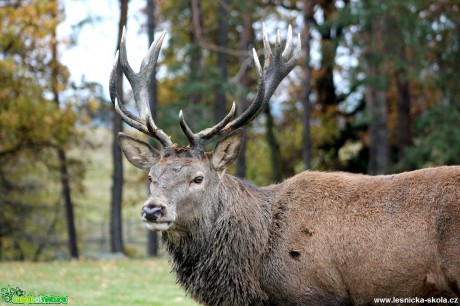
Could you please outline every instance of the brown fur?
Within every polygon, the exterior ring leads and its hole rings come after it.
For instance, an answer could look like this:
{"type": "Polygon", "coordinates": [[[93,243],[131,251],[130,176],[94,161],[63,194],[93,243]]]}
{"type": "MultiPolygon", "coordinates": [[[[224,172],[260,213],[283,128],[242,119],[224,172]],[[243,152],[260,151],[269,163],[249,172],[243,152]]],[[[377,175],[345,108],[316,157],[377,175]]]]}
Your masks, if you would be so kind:
{"type": "Polygon", "coordinates": [[[121,136],[121,145],[129,160],[142,169],[150,166],[151,194],[143,207],[163,207],[161,216],[145,225],[152,230],[161,230],[178,281],[194,299],[206,305],[373,305],[374,298],[435,297],[460,297],[460,166],[431,168],[393,175],[371,176],[345,173],[305,171],[277,185],[259,188],[224,173],[225,169],[237,156],[242,137],[240,131],[221,141],[212,154],[205,154],[200,157],[187,155],[185,151],[176,152],[170,148],[157,152],[141,142],[128,136],[121,136]],[[196,176],[201,178],[200,183],[195,183],[196,176]]]}
{"type": "MultiPolygon", "coordinates": [[[[147,87],[164,35],[156,42],[139,74],[125,73],[132,85],[142,120],[119,107],[115,108],[128,124],[160,141],[164,148],[159,152],[144,142],[123,133],[119,134],[120,145],[129,161],[139,168],[148,169],[151,195],[142,207],[141,218],[149,230],[161,230],[179,282],[193,298],[206,305],[373,305],[374,298],[435,297],[460,297],[460,167],[440,167],[386,176],[370,176],[341,173],[304,172],[280,184],[264,188],[258,188],[231,176],[225,175],[225,169],[237,158],[243,138],[242,128],[256,117],[266,104],[280,82],[294,67],[300,54],[300,38],[292,57],[289,37],[284,53],[279,42],[272,54],[264,31],[265,59],[263,70],[254,51],[258,76],[258,92],[251,106],[238,118],[231,120],[234,110],[214,127],[195,133],[191,132],[180,112],[180,124],[190,143],[188,147],[177,147],[162,130],[155,126],[148,108],[148,97],[141,92],[147,87]],[[206,144],[222,139],[211,154],[203,152],[206,144]]],[[[118,61],[115,61],[110,80],[111,99],[117,105],[116,75],[118,61]]],[[[125,55],[125,39],[122,39],[120,63],[127,71],[128,64],[125,55]]]]}
{"type": "Polygon", "coordinates": [[[169,242],[168,235],[164,235],[180,283],[199,301],[208,305],[370,305],[375,297],[458,297],[460,276],[460,167],[440,167],[387,176],[370,176],[342,173],[303,172],[281,184],[259,189],[229,176],[224,177],[220,198],[223,202],[210,228],[197,229],[177,246],[169,242]]]}
{"type": "Polygon", "coordinates": [[[273,215],[281,215],[276,235],[270,243],[274,245],[266,263],[268,267],[263,278],[265,290],[281,305],[284,299],[302,301],[307,305],[314,305],[315,295],[322,299],[321,295],[334,296],[358,305],[371,303],[374,297],[407,297],[458,296],[460,281],[460,167],[439,167],[386,176],[370,176],[342,173],[304,172],[272,188],[276,190],[276,206],[271,208],[273,215]],[[281,267],[279,275],[275,278],[270,278],[270,271],[273,264],[281,267]]]}

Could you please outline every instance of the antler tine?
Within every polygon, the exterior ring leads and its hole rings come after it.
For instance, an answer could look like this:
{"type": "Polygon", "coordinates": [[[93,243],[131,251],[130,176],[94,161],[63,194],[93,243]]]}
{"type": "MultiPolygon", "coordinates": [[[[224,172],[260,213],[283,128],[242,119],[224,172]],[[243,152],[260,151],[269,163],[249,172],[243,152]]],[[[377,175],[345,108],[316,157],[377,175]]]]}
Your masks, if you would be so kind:
{"type": "Polygon", "coordinates": [[[109,83],[109,91],[111,100],[114,105],[115,105],[115,99],[117,96],[117,75],[118,67],[119,51],[117,50],[113,64],[112,69],[110,76],[109,83]]]}
{"type": "Polygon", "coordinates": [[[235,114],[236,110],[235,102],[234,101],[230,111],[224,119],[211,128],[208,128],[195,134],[191,130],[185,122],[182,111],[180,111],[179,115],[181,128],[188,139],[191,147],[199,151],[205,148],[206,144],[244,125],[250,121],[255,117],[258,110],[261,106],[263,102],[264,88],[264,82],[262,70],[256,51],[253,48],[253,55],[256,68],[258,75],[258,92],[256,98],[248,109],[241,115],[232,121],[231,120],[235,114]]]}
{"type": "Polygon", "coordinates": [[[297,43],[295,51],[293,57],[286,63],[287,69],[289,71],[288,73],[294,68],[298,61],[300,56],[301,50],[301,39],[300,34],[299,32],[297,39],[297,43]]]}
{"type": "Polygon", "coordinates": [[[265,23],[262,24],[263,28],[263,36],[264,54],[265,56],[264,61],[264,65],[268,62],[269,64],[272,54],[271,49],[266,30],[265,23]]]}
{"type": "Polygon", "coordinates": [[[179,113],[180,125],[183,131],[190,143],[190,145],[191,147],[196,145],[197,137],[192,131],[187,124],[184,119],[182,110],[181,109],[179,113]]]}
{"type": "Polygon", "coordinates": [[[135,73],[128,62],[126,44],[126,30],[124,27],[120,47],[120,64],[123,72],[129,81],[133,91],[135,101],[139,110],[141,118],[145,118],[150,112],[148,91],[150,83],[151,75],[153,72],[166,31],[163,32],[158,39],[154,41],[149,49],[149,51],[143,60],[139,72],[135,73]]]}
{"type": "Polygon", "coordinates": [[[267,103],[280,83],[289,73],[293,69],[297,63],[300,56],[301,46],[300,34],[298,34],[297,45],[295,49],[294,53],[290,59],[288,58],[290,51],[292,47],[291,39],[289,37],[289,28],[288,31],[288,35],[284,52],[281,51],[282,47],[280,42],[275,43],[275,50],[274,55],[272,54],[269,61],[265,61],[264,66],[264,75],[266,83],[265,99],[264,104],[267,103]]]}
{"type": "Polygon", "coordinates": [[[224,119],[217,124],[213,127],[199,133],[198,134],[199,137],[205,139],[210,139],[219,133],[231,120],[234,116],[236,112],[236,106],[235,102],[232,103],[232,107],[231,109],[224,119]]]}
{"type": "Polygon", "coordinates": [[[151,114],[147,114],[145,119],[147,128],[149,132],[149,136],[150,135],[156,139],[161,143],[163,147],[169,147],[173,146],[173,144],[169,136],[165,134],[162,130],[157,127],[152,117],[151,118],[151,114]]]}
{"type": "Polygon", "coordinates": [[[121,116],[123,120],[131,126],[144,133],[148,134],[148,130],[145,125],[145,121],[128,111],[124,105],[123,101],[118,97],[118,93],[116,84],[117,82],[117,73],[118,67],[119,53],[117,50],[110,77],[109,87],[111,100],[114,105],[116,112],[121,116]]]}
{"type": "Polygon", "coordinates": [[[286,61],[288,60],[292,50],[292,28],[290,24],[288,27],[288,33],[286,41],[286,45],[282,55],[283,60],[286,61]]]}
{"type": "Polygon", "coordinates": [[[292,47],[292,29],[289,25],[286,45],[283,52],[279,31],[276,36],[275,50],[274,54],[272,53],[265,27],[263,23],[263,40],[265,60],[263,70],[256,52],[253,48],[253,56],[258,78],[258,85],[257,94],[251,105],[238,117],[229,123],[235,109],[233,108],[230,112],[222,121],[211,128],[206,129],[196,134],[192,132],[184,120],[182,112],[179,113],[181,126],[183,130],[190,142],[190,146],[197,150],[203,150],[206,144],[231,132],[247,124],[255,118],[263,109],[280,83],[295,66],[300,56],[300,35],[298,35],[298,40],[294,55],[290,58],[292,47]]]}
{"type": "Polygon", "coordinates": [[[217,135],[222,132],[223,128],[229,123],[234,116],[236,111],[236,106],[234,101],[232,107],[228,114],[218,123],[211,128],[206,129],[196,134],[193,133],[185,121],[182,110],[179,113],[180,125],[184,133],[188,139],[190,143],[190,147],[192,147],[199,150],[203,150],[207,143],[211,141],[217,135]]]}
{"type": "Polygon", "coordinates": [[[250,106],[238,117],[228,124],[225,128],[227,130],[232,131],[247,124],[249,122],[253,120],[261,110],[264,105],[265,86],[265,82],[262,69],[255,49],[253,49],[253,54],[254,62],[256,69],[258,77],[258,89],[257,94],[254,100],[250,106]]]}
{"type": "Polygon", "coordinates": [[[116,110],[125,122],[142,132],[155,138],[165,147],[173,146],[173,144],[168,135],[158,128],[152,118],[149,100],[149,90],[151,75],[154,71],[161,47],[166,34],[166,30],[161,34],[158,39],[153,42],[149,49],[148,53],[144,58],[141,64],[140,71],[136,74],[129,64],[127,57],[126,42],[126,30],[124,27],[123,30],[119,53],[117,54],[110,78],[110,94],[116,110]],[[140,114],[140,118],[128,111],[117,94],[116,81],[117,77],[118,61],[119,61],[122,71],[129,81],[133,91],[135,101],[140,114]]]}
{"type": "Polygon", "coordinates": [[[254,59],[259,77],[263,81],[259,81],[258,90],[264,90],[263,94],[257,95],[254,101],[248,109],[248,114],[247,118],[240,118],[246,116],[246,111],[241,117],[236,119],[227,125],[226,129],[233,130],[242,126],[253,120],[264,108],[269,101],[274,92],[280,83],[295,66],[300,55],[300,33],[298,36],[298,42],[296,48],[295,53],[291,59],[288,59],[286,53],[290,53],[292,36],[292,30],[290,25],[288,29],[288,35],[284,52],[282,53],[281,38],[278,30],[276,37],[275,51],[273,55],[268,39],[268,36],[266,32],[265,24],[263,24],[263,38],[265,57],[263,72],[262,74],[256,51],[254,49],[254,59]],[[283,56],[284,53],[286,57],[283,56]]]}
{"type": "Polygon", "coordinates": [[[144,73],[150,76],[153,72],[157,62],[163,41],[166,36],[167,32],[165,29],[160,35],[158,39],[152,43],[150,47],[147,55],[143,60],[141,64],[140,70],[146,72],[144,73]]]}
{"type": "Polygon", "coordinates": [[[126,39],[126,27],[124,26],[122,31],[122,35],[121,39],[119,52],[120,58],[120,62],[122,70],[122,71],[125,75],[131,84],[131,80],[135,79],[136,75],[129,63],[127,58],[126,39]]]}
{"type": "Polygon", "coordinates": [[[149,132],[143,120],[134,115],[127,110],[124,106],[124,105],[119,103],[118,98],[115,98],[115,108],[116,112],[120,115],[123,121],[124,121],[134,128],[144,133],[149,134],[149,132]],[[133,116],[139,120],[132,119],[131,116],[133,116]]]}

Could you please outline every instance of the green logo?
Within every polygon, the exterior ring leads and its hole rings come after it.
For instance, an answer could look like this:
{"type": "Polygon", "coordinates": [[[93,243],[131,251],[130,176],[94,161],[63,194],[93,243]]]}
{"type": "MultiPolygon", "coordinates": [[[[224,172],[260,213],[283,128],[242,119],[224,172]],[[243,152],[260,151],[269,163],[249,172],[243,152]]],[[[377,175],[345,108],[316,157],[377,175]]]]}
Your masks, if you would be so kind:
{"type": "Polygon", "coordinates": [[[3,299],[6,303],[21,304],[68,304],[68,296],[54,296],[40,295],[36,296],[26,295],[26,291],[23,290],[18,287],[14,288],[9,286],[6,288],[1,288],[1,294],[3,299]]]}

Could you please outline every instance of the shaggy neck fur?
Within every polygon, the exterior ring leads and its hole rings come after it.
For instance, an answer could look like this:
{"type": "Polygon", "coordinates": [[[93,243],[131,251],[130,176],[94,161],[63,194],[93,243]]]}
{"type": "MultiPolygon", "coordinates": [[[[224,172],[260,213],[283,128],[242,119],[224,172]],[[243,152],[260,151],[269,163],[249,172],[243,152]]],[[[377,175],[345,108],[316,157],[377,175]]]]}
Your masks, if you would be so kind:
{"type": "Polygon", "coordinates": [[[205,203],[211,207],[218,207],[212,213],[209,223],[204,223],[203,219],[195,220],[193,227],[188,233],[177,240],[171,240],[167,233],[163,233],[163,240],[172,259],[173,269],[176,273],[179,282],[193,298],[207,305],[266,305],[266,294],[260,287],[259,280],[262,255],[267,247],[271,220],[269,196],[270,190],[260,189],[229,175],[225,175],[222,179],[218,193],[215,198],[219,203],[205,203]]]}

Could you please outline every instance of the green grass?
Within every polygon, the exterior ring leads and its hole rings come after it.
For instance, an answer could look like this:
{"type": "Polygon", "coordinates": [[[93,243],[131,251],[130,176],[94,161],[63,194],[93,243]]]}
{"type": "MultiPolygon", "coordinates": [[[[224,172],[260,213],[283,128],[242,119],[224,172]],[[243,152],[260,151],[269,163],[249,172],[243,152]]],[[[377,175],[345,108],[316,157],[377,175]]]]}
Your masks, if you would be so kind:
{"type": "MultiPolygon", "coordinates": [[[[199,305],[184,295],[184,291],[176,284],[174,275],[170,273],[170,267],[165,259],[144,260],[119,259],[115,260],[91,260],[40,262],[36,263],[30,262],[0,262],[0,288],[13,287],[18,287],[26,292],[26,295],[45,295],[68,296],[69,305],[181,305],[199,305]]],[[[5,303],[0,296],[0,305],[14,305],[5,303]]]]}

